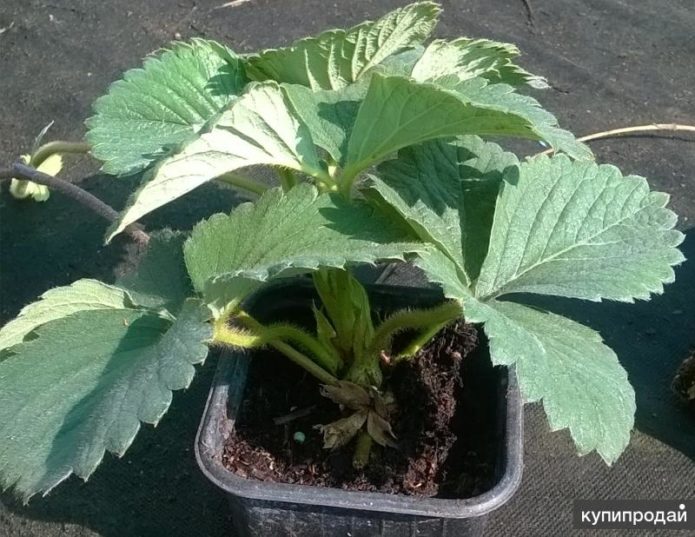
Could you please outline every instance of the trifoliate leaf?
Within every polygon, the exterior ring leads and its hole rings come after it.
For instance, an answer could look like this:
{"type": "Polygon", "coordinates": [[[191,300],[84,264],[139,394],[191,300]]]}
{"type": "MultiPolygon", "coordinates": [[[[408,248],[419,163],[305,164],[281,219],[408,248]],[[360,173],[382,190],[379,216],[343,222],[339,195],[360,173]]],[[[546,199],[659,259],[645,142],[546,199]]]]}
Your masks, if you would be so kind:
{"type": "Polygon", "coordinates": [[[211,336],[211,329],[207,321],[210,312],[196,301],[188,301],[174,323],[146,311],[129,309],[83,310],[49,322],[38,329],[36,338],[13,347],[11,356],[0,362],[0,482],[2,490],[11,487],[26,500],[39,491],[47,492],[74,473],[84,479],[88,478],[100,462],[107,450],[119,456],[130,446],[142,422],[156,424],[170,406],[173,390],[187,388],[195,372],[193,365],[203,362],[208,351],[205,343],[211,336]]]}
{"type": "Polygon", "coordinates": [[[441,285],[446,296],[460,301],[463,305],[465,318],[468,322],[482,323],[489,340],[491,358],[495,365],[514,366],[524,398],[531,403],[542,399],[552,430],[568,428],[581,454],[596,450],[609,464],[615,461],[627,444],[634,420],[635,406],[634,392],[613,351],[603,343],[598,333],[566,318],[518,304],[493,300],[485,302],[473,298],[452,260],[439,251],[421,253],[417,265],[425,271],[430,280],[441,285]]]}
{"type": "Polygon", "coordinates": [[[223,174],[254,165],[270,165],[293,169],[315,176],[326,175],[321,167],[309,130],[292,109],[282,89],[274,81],[254,86],[220,116],[212,129],[184,147],[175,155],[163,160],[130,198],[126,208],[110,232],[108,240],[141,217],[223,174]]]}
{"type": "Polygon", "coordinates": [[[247,57],[247,71],[253,79],[261,81],[270,79],[280,82],[303,85],[314,89],[339,89],[355,81],[363,74],[390,56],[422,43],[436,26],[438,14],[442,11],[437,4],[430,2],[418,2],[395,10],[375,22],[365,22],[349,30],[331,30],[314,37],[301,40],[287,48],[267,51],[247,57]]]}
{"type": "Polygon", "coordinates": [[[188,43],[175,43],[172,48],[145,60],[143,67],[125,72],[123,79],[112,84],[108,94],[97,100],[94,105],[95,115],[88,120],[87,140],[92,146],[91,155],[104,162],[102,171],[117,175],[125,175],[139,171],[165,155],[173,148],[192,137],[215,115],[240,94],[247,81],[239,58],[227,48],[212,41],[196,39],[188,43]]]}
{"type": "Polygon", "coordinates": [[[590,299],[630,300],[634,297],[646,298],[674,277],[671,266],[683,260],[676,247],[683,235],[673,230],[675,215],[665,208],[667,195],[650,192],[643,178],[622,176],[617,169],[588,162],[573,162],[564,155],[551,158],[537,157],[520,165],[518,177],[506,176],[497,204],[488,253],[475,288],[477,299],[472,296],[465,276],[455,262],[441,250],[422,252],[417,262],[432,281],[441,285],[446,296],[461,301],[468,322],[484,322],[494,364],[515,365],[522,392],[529,401],[542,400],[553,429],[569,428],[581,454],[595,449],[610,465],[627,445],[635,411],[633,391],[613,352],[603,344],[597,333],[565,318],[517,304],[494,300],[498,295],[515,292],[532,292],[590,299]]]}
{"type": "Polygon", "coordinates": [[[603,343],[598,333],[569,319],[510,302],[491,301],[485,304],[472,299],[465,303],[465,315],[468,322],[482,322],[490,343],[490,353],[494,364],[510,366],[514,364],[521,391],[528,402],[542,400],[552,431],[568,428],[581,455],[596,450],[609,465],[615,461],[627,445],[634,422],[635,394],[613,351],[603,343]]]}
{"type": "Polygon", "coordinates": [[[67,286],[52,289],[43,294],[38,301],[24,307],[16,318],[5,325],[0,330],[0,350],[8,348],[21,342],[37,328],[46,323],[80,311],[93,310],[120,310],[134,308],[132,301],[128,294],[122,289],[89,279],[84,279],[67,286]]]}
{"type": "Polygon", "coordinates": [[[184,248],[186,264],[196,291],[203,292],[216,309],[226,306],[227,302],[237,302],[262,282],[274,276],[313,270],[319,267],[343,267],[348,263],[371,263],[384,259],[402,259],[406,253],[420,251],[423,247],[407,231],[377,214],[369,207],[358,202],[349,203],[338,197],[325,194],[319,195],[315,187],[303,183],[284,193],[279,189],[270,189],[253,204],[244,204],[236,208],[230,215],[218,214],[196,225],[184,248]]]}
{"type": "Polygon", "coordinates": [[[496,144],[486,142],[475,136],[465,136],[452,140],[435,140],[400,150],[398,158],[381,163],[372,179],[370,189],[399,213],[423,240],[434,244],[452,258],[464,272],[468,283],[476,279],[486,253],[499,185],[505,173],[515,174],[519,162],[513,154],[505,152],[496,144]]]}
{"type": "Polygon", "coordinates": [[[193,289],[185,265],[183,257],[183,245],[188,234],[169,230],[162,230],[151,233],[146,252],[133,271],[123,275],[117,280],[116,285],[127,290],[129,294],[138,305],[153,309],[164,308],[176,316],[185,299],[193,294],[193,289]]]}
{"type": "Polygon", "coordinates": [[[448,89],[438,84],[418,83],[411,79],[400,77],[387,77],[374,72],[366,97],[359,110],[348,145],[345,175],[351,177],[400,149],[432,139],[468,134],[499,136],[513,136],[531,139],[544,139],[545,128],[537,128],[532,116],[524,110],[522,115],[514,106],[508,106],[504,100],[498,102],[490,96],[485,95],[488,91],[498,96],[497,88],[507,86],[499,85],[480,86],[475,94],[465,94],[455,89],[448,89]]]}
{"type": "Polygon", "coordinates": [[[489,251],[476,286],[476,296],[487,297],[516,292],[525,292],[573,297],[597,301],[603,298],[629,302],[636,298],[647,299],[651,293],[663,292],[663,284],[674,280],[673,266],[683,261],[683,256],[677,248],[684,236],[673,228],[678,217],[666,207],[669,197],[664,193],[650,192],[646,180],[635,176],[624,177],[616,167],[586,162],[573,162],[565,156],[548,157],[535,157],[521,165],[519,181],[505,180],[498,202],[491,234],[489,251]]]}
{"type": "Polygon", "coordinates": [[[520,86],[527,85],[536,88],[546,88],[547,84],[543,78],[529,73],[512,62],[519,54],[519,50],[515,45],[482,39],[460,38],[452,41],[436,40],[430,43],[416,62],[412,70],[411,76],[420,81],[431,81],[443,76],[454,75],[460,80],[466,80],[479,77],[485,78],[492,83],[502,83],[514,86],[520,86]]]}

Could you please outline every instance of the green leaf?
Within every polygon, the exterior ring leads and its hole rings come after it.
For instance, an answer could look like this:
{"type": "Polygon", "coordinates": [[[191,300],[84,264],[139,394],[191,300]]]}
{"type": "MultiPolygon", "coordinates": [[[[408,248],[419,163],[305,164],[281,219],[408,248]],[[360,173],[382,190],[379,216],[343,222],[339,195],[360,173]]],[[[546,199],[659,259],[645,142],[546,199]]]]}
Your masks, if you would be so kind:
{"type": "Polygon", "coordinates": [[[157,424],[169,407],[173,391],[189,386],[195,371],[193,365],[203,362],[208,351],[205,343],[211,336],[211,329],[207,321],[210,312],[197,301],[189,301],[173,324],[155,314],[141,310],[121,309],[82,311],[49,322],[38,329],[36,338],[13,347],[13,355],[0,362],[0,482],[3,489],[11,487],[26,500],[39,491],[47,492],[74,473],[84,479],[90,476],[102,459],[107,450],[119,456],[130,446],[142,422],[157,424]]]}
{"type": "Polygon", "coordinates": [[[518,304],[493,300],[483,302],[473,297],[452,260],[439,251],[430,251],[420,255],[417,265],[425,271],[430,280],[441,285],[446,296],[462,302],[466,321],[474,323],[484,323],[484,330],[489,339],[490,355],[495,365],[514,366],[522,394],[529,403],[542,399],[552,430],[568,428],[581,454],[596,450],[609,465],[616,460],[627,444],[634,420],[635,406],[634,392],[613,351],[603,343],[598,333],[566,318],[518,304]]]}
{"type": "Polygon", "coordinates": [[[247,81],[239,58],[227,48],[212,41],[196,39],[188,43],[177,43],[157,56],[146,59],[142,68],[127,71],[122,80],[113,83],[108,94],[97,100],[94,105],[95,115],[88,120],[87,140],[92,146],[91,155],[104,162],[102,170],[109,174],[126,175],[141,170],[168,153],[170,149],[191,138],[216,114],[240,94],[247,81]]]}
{"type": "Polygon", "coordinates": [[[24,307],[16,318],[5,325],[0,330],[0,350],[8,348],[21,342],[37,328],[46,323],[80,311],[97,310],[129,309],[135,307],[126,291],[91,279],[84,279],[77,281],[69,286],[60,287],[52,289],[43,294],[38,301],[24,307]]]}
{"type": "Polygon", "coordinates": [[[129,200],[126,208],[110,231],[108,240],[141,217],[223,174],[254,165],[267,165],[289,168],[315,176],[325,175],[318,158],[309,130],[294,112],[283,91],[276,83],[268,82],[251,88],[219,117],[213,129],[182,148],[177,154],[162,161],[129,200]]]}
{"type": "MultiPolygon", "coordinates": [[[[367,95],[359,110],[348,146],[348,152],[345,175],[353,177],[371,165],[402,148],[433,139],[468,134],[499,136],[515,136],[532,139],[545,138],[529,118],[521,115],[511,107],[484,98],[485,88],[481,87],[475,99],[457,90],[451,90],[436,84],[419,83],[403,77],[387,77],[374,72],[367,95]]],[[[490,85],[487,91],[499,93],[493,89],[506,86],[490,85]]]]}
{"type": "Polygon", "coordinates": [[[515,173],[519,161],[513,154],[505,152],[496,144],[486,142],[475,136],[465,136],[452,140],[435,140],[400,150],[397,159],[386,161],[379,166],[370,186],[370,190],[395,209],[408,223],[422,240],[432,243],[453,259],[466,275],[467,285],[476,278],[486,253],[499,185],[505,173],[515,173]]]}
{"type": "Polygon", "coordinates": [[[595,449],[609,465],[616,460],[627,444],[634,419],[635,408],[634,393],[625,373],[612,350],[602,343],[600,336],[592,330],[561,316],[535,310],[519,304],[494,300],[483,302],[473,298],[452,260],[439,251],[422,253],[417,263],[427,274],[430,280],[441,285],[446,296],[461,301],[467,322],[482,323],[489,340],[491,358],[495,365],[514,366],[522,393],[528,402],[542,400],[552,429],[568,428],[580,452],[584,454],[595,449]]]}
{"type": "Polygon", "coordinates": [[[185,299],[193,294],[193,289],[185,265],[183,257],[183,244],[187,237],[186,233],[166,229],[151,233],[146,253],[138,262],[134,270],[117,279],[116,285],[127,290],[129,294],[138,305],[153,309],[166,308],[171,314],[177,314],[185,299]]]}
{"type": "Polygon", "coordinates": [[[460,38],[452,41],[436,40],[429,44],[415,64],[410,75],[418,81],[431,81],[443,76],[454,75],[461,81],[479,77],[485,78],[492,83],[502,83],[514,86],[529,86],[540,89],[548,86],[542,77],[532,75],[512,62],[519,54],[519,50],[515,45],[482,39],[460,38]]]}
{"type": "Polygon", "coordinates": [[[375,70],[385,75],[392,76],[396,76],[411,77],[412,70],[424,52],[425,46],[418,45],[414,47],[389,57],[380,64],[375,70]]]}
{"type": "Polygon", "coordinates": [[[454,260],[441,250],[437,249],[432,249],[419,253],[415,263],[427,276],[429,281],[441,286],[446,297],[458,300],[465,304],[465,299],[472,297],[472,293],[467,284],[467,277],[461,268],[454,260]]]}
{"type": "Polygon", "coordinates": [[[671,266],[684,259],[676,247],[684,237],[673,229],[676,218],[665,206],[669,197],[660,193],[650,193],[644,178],[622,176],[616,168],[557,156],[551,159],[538,156],[520,165],[519,177],[505,176],[492,227],[489,250],[476,285],[474,298],[459,265],[441,249],[420,253],[417,263],[432,281],[441,285],[447,297],[461,301],[467,321],[484,323],[494,364],[515,365],[522,392],[529,401],[542,400],[552,429],[568,428],[581,454],[596,450],[610,465],[627,445],[635,411],[634,393],[613,352],[603,344],[598,333],[562,317],[514,303],[495,300],[501,293],[532,292],[597,300],[603,298],[631,301],[633,297],[646,298],[674,278],[671,266]]]}
{"type": "Polygon", "coordinates": [[[460,81],[456,76],[439,78],[434,82],[455,92],[462,98],[476,106],[508,113],[512,113],[527,120],[533,127],[538,139],[543,140],[551,145],[555,150],[564,152],[573,158],[581,160],[593,160],[593,155],[590,149],[584,143],[578,142],[572,133],[558,127],[557,119],[549,112],[542,108],[539,102],[531,97],[516,93],[513,87],[506,84],[497,83],[493,84],[482,78],[460,81]]]}
{"type": "Polygon", "coordinates": [[[366,290],[358,280],[347,270],[334,269],[318,271],[313,274],[314,285],[319,295],[321,304],[330,318],[331,323],[335,330],[335,335],[331,342],[341,353],[342,357],[351,357],[355,362],[363,359],[364,353],[371,343],[374,333],[374,326],[372,320],[370,303],[366,290]]]}
{"type": "Polygon", "coordinates": [[[319,267],[343,267],[348,263],[372,263],[382,259],[402,259],[406,253],[420,251],[424,246],[410,241],[414,238],[405,230],[390,222],[359,201],[350,204],[337,196],[319,195],[315,187],[304,182],[284,194],[277,188],[268,191],[253,204],[242,204],[229,215],[217,214],[196,226],[184,247],[186,265],[196,290],[203,293],[215,309],[223,308],[230,302],[238,303],[246,294],[271,277],[314,270],[319,267]]]}
{"type": "Polygon", "coordinates": [[[485,331],[490,341],[490,352],[494,365],[514,366],[521,390],[527,402],[542,401],[552,430],[568,428],[580,454],[586,454],[595,449],[608,465],[615,461],[628,444],[635,414],[635,395],[626,374],[613,351],[603,343],[598,333],[564,317],[509,302],[490,301],[487,305],[471,299],[465,305],[465,314],[468,321],[484,323],[485,331]]]}
{"type": "Polygon", "coordinates": [[[308,128],[313,138],[314,143],[328,152],[336,163],[343,164],[347,151],[347,146],[360,105],[367,91],[367,84],[359,82],[337,91],[323,90],[313,91],[306,87],[294,84],[283,86],[288,97],[297,113],[308,128]]]}
{"type": "Polygon", "coordinates": [[[332,347],[336,334],[335,330],[330,321],[318,307],[314,304],[312,304],[312,309],[316,324],[316,335],[321,344],[328,349],[332,347]]]}
{"type": "Polygon", "coordinates": [[[676,247],[683,241],[683,234],[673,229],[678,217],[666,207],[669,197],[664,193],[650,192],[646,180],[635,176],[624,177],[616,167],[586,162],[573,162],[564,155],[551,158],[537,157],[521,165],[519,181],[505,181],[498,203],[491,234],[489,250],[476,287],[476,296],[487,297],[516,292],[527,292],[580,298],[597,301],[602,298],[623,301],[649,297],[650,293],[662,292],[663,284],[674,281],[673,266],[683,261],[684,257],[676,247]]]}
{"type": "Polygon", "coordinates": [[[267,51],[247,57],[247,71],[252,78],[261,81],[268,79],[307,86],[314,90],[321,89],[338,89],[348,85],[390,56],[422,43],[430,34],[436,25],[438,16],[441,10],[437,4],[430,2],[419,2],[396,9],[375,22],[365,22],[349,30],[331,30],[314,37],[301,40],[287,48],[267,51]]]}

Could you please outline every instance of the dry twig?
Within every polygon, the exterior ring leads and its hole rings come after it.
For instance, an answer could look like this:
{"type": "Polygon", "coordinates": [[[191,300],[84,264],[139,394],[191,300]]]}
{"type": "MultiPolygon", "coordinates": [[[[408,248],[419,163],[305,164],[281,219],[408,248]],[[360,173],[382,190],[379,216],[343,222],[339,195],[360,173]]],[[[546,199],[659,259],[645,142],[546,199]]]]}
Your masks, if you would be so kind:
{"type": "MultiPolygon", "coordinates": [[[[591,134],[578,138],[578,141],[584,142],[601,139],[611,138],[626,135],[637,135],[651,132],[666,131],[695,132],[695,126],[671,123],[665,124],[656,123],[654,124],[644,125],[614,129],[591,134]]],[[[537,154],[541,155],[545,155],[553,153],[555,149],[551,148],[537,154]]]]}
{"type": "Polygon", "coordinates": [[[214,10],[226,8],[232,8],[237,7],[243,4],[250,2],[252,0],[232,0],[234,1],[227,2],[213,8],[214,10]]]}

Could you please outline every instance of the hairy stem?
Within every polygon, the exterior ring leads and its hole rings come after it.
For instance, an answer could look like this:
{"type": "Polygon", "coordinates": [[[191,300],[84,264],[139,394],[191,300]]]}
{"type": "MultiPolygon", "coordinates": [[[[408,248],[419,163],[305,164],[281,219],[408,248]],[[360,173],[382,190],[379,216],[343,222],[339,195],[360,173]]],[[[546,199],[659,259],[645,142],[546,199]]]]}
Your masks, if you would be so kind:
{"type": "Polygon", "coordinates": [[[42,145],[32,155],[30,164],[35,167],[39,166],[48,158],[54,154],[63,154],[67,153],[80,154],[84,154],[90,152],[91,146],[85,142],[53,141],[42,145]]]}
{"type": "Polygon", "coordinates": [[[342,366],[342,359],[336,354],[332,354],[318,339],[308,332],[290,324],[286,323],[276,323],[265,327],[260,323],[244,312],[243,311],[239,319],[244,325],[259,333],[263,333],[268,340],[287,340],[292,341],[301,346],[315,355],[320,365],[335,375],[342,366]]]}
{"type": "MultiPolygon", "coordinates": [[[[74,184],[59,178],[46,174],[35,169],[20,162],[16,162],[13,166],[9,173],[3,171],[0,175],[0,179],[6,179],[12,177],[30,181],[47,186],[71,198],[89,209],[98,215],[110,222],[115,222],[118,218],[118,212],[95,196],[85,190],[74,184]]],[[[149,236],[135,225],[131,225],[126,228],[126,232],[135,240],[140,243],[146,244],[149,240],[149,236]]]]}
{"type": "Polygon", "coordinates": [[[373,439],[366,430],[363,429],[359,431],[356,442],[355,451],[353,457],[353,468],[360,470],[368,465],[373,439]]]}
{"type": "Polygon", "coordinates": [[[379,389],[383,382],[383,374],[381,370],[379,355],[368,352],[362,356],[357,357],[345,376],[345,379],[365,388],[373,386],[379,389]]]}
{"type": "Polygon", "coordinates": [[[233,317],[234,322],[242,325],[242,329],[233,328],[228,325],[230,317],[220,317],[214,324],[213,341],[235,347],[250,348],[257,348],[266,345],[271,345],[287,356],[322,382],[329,384],[337,384],[337,379],[332,373],[336,372],[340,366],[339,358],[333,355],[315,338],[311,334],[291,325],[281,323],[264,326],[245,312],[237,312],[233,317]],[[315,355],[315,361],[287,344],[284,340],[292,340],[315,355]]]}
{"type": "Polygon", "coordinates": [[[395,357],[395,361],[397,362],[401,360],[413,357],[441,330],[447,326],[452,320],[448,320],[441,323],[436,323],[429,328],[422,331],[395,357]]]}
{"type": "Polygon", "coordinates": [[[234,187],[249,191],[258,195],[262,195],[269,188],[254,180],[232,173],[227,173],[216,178],[216,180],[230,185],[234,187]]]}
{"type": "Polygon", "coordinates": [[[373,356],[378,356],[383,351],[390,347],[392,339],[396,333],[410,329],[422,329],[431,330],[436,326],[447,324],[462,316],[462,310],[461,305],[454,301],[448,301],[434,308],[415,310],[403,310],[396,312],[383,321],[376,331],[368,352],[373,356]]]}
{"type": "Polygon", "coordinates": [[[347,199],[351,199],[352,191],[352,187],[357,176],[357,174],[344,175],[345,174],[340,177],[339,185],[338,183],[339,192],[347,199]]]}

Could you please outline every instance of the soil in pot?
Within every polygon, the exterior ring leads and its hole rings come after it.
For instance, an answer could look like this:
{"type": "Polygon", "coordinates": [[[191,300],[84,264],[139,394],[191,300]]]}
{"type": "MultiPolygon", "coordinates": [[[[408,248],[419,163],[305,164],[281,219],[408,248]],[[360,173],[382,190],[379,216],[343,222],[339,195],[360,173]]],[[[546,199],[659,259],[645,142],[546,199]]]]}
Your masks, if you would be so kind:
{"type": "Polygon", "coordinates": [[[255,353],[251,365],[240,416],[224,449],[223,462],[228,469],[243,477],[268,481],[377,492],[447,498],[473,497],[490,489],[495,483],[495,463],[499,440],[496,436],[497,409],[496,400],[497,377],[477,330],[461,321],[444,330],[412,360],[394,366],[388,382],[396,398],[398,411],[391,421],[400,449],[373,447],[369,466],[359,472],[352,467],[353,443],[334,451],[323,450],[321,434],[314,425],[331,423],[342,416],[338,407],[320,395],[317,381],[274,350],[263,350],[255,353]]]}

